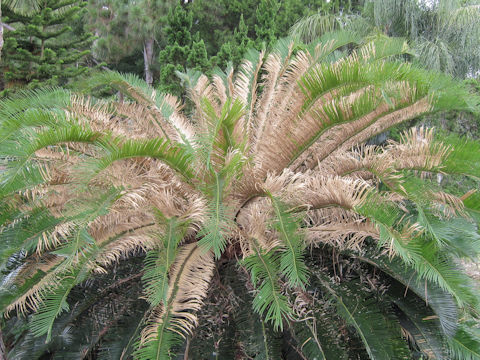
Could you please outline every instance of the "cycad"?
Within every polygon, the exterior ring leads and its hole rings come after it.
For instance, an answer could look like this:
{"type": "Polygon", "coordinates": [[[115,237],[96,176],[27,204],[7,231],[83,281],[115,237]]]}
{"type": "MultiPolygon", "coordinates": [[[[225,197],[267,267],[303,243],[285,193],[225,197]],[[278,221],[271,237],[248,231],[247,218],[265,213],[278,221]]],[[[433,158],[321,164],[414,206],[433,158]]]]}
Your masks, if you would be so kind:
{"type": "MultiPolygon", "coordinates": [[[[479,177],[479,144],[453,138],[438,139],[430,129],[411,129],[400,142],[380,147],[361,145],[369,138],[401,122],[430,111],[468,107],[468,92],[448,78],[388,59],[407,50],[403,42],[385,39],[370,43],[343,57],[337,55],[349,42],[343,33],[338,41],[331,34],[309,50],[298,50],[293,42],[281,40],[269,55],[251,50],[237,73],[217,70],[211,79],[196,73],[183,74],[190,86],[189,118],[176,97],[159,93],[138,79],[111,72],[100,74],[90,82],[92,87],[110,84],[131,99],[124,102],[96,100],[58,90],[25,93],[26,98],[2,102],[0,147],[3,161],[0,195],[2,199],[2,259],[9,274],[3,280],[1,305],[4,316],[29,314],[30,330],[19,334],[11,330],[12,354],[22,359],[22,349],[34,349],[38,356],[47,351],[59,358],[93,356],[108,358],[168,359],[199,346],[196,327],[206,297],[219,296],[220,313],[201,313],[200,320],[219,319],[215,332],[225,336],[213,345],[218,356],[275,359],[284,356],[314,359],[348,358],[401,359],[416,351],[433,358],[477,359],[479,348],[474,329],[468,326],[477,316],[477,299],[469,279],[456,265],[457,256],[476,256],[479,250],[477,193],[455,196],[436,189],[430,175],[438,173],[479,177]],[[116,291],[141,278],[144,290],[140,296],[134,286],[116,295],[116,291]],[[466,237],[459,240],[446,226],[460,223],[466,237]],[[141,316],[120,306],[110,296],[143,310],[141,316]],[[233,291],[222,293],[219,275],[231,274],[228,287],[233,291]],[[143,257],[145,267],[129,266],[127,262],[143,257]],[[85,336],[70,340],[81,328],[85,336]],[[248,305],[256,312],[248,317],[248,305]]],[[[205,355],[189,352],[194,359],[205,355]]]]}

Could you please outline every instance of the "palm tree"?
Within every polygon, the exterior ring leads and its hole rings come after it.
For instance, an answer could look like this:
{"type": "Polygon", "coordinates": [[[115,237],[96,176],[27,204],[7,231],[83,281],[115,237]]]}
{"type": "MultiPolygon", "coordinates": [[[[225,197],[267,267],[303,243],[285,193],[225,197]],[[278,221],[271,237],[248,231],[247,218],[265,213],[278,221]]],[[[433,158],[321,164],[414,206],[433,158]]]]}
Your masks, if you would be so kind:
{"type": "Polygon", "coordinates": [[[480,3],[476,1],[445,0],[439,1],[408,0],[404,1],[388,0],[364,0],[363,12],[355,14],[317,14],[300,20],[291,30],[292,35],[300,37],[306,40],[314,39],[327,30],[342,28],[359,33],[365,36],[379,30],[389,36],[398,36],[407,38],[411,43],[415,62],[429,69],[446,72],[462,78],[477,76],[480,69],[480,3]]]}
{"type": "Polygon", "coordinates": [[[0,182],[2,259],[5,271],[0,301],[3,314],[13,316],[7,323],[9,354],[15,358],[56,358],[169,359],[182,352],[185,358],[219,357],[267,359],[410,358],[413,352],[431,358],[477,359],[480,346],[472,323],[478,315],[477,297],[469,279],[456,264],[458,259],[478,254],[480,241],[477,229],[479,209],[478,193],[450,194],[440,191],[431,175],[438,173],[479,177],[479,144],[452,137],[441,138],[428,129],[411,129],[400,142],[381,147],[361,145],[370,137],[422,113],[454,108],[468,108],[469,93],[450,78],[387,59],[407,51],[404,41],[381,38],[339,58],[336,51],[352,43],[344,36],[327,35],[308,51],[297,49],[292,41],[281,40],[269,55],[251,50],[237,73],[217,70],[211,80],[195,71],[183,75],[192,103],[184,110],[176,97],[159,93],[135,77],[105,71],[89,81],[92,88],[108,84],[131,100],[123,102],[97,100],[58,89],[34,91],[1,104],[0,146],[4,169],[0,182]],[[200,348],[211,342],[207,356],[200,348]]]}

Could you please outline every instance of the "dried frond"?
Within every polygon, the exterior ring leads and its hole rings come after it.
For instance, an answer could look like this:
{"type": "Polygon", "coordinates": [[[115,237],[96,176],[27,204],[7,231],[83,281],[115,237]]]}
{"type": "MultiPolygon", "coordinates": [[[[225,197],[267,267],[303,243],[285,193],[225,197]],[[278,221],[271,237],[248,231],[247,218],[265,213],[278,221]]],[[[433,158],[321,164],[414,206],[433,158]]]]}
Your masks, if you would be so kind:
{"type": "Polygon", "coordinates": [[[199,310],[207,293],[214,266],[213,254],[210,252],[205,253],[194,243],[183,246],[180,250],[171,271],[170,280],[166,303],[157,307],[152,314],[147,325],[142,332],[140,341],[141,347],[138,353],[145,354],[154,349],[160,351],[164,351],[168,348],[164,342],[167,338],[167,332],[178,334],[184,337],[188,334],[191,334],[193,328],[197,322],[197,317],[194,313],[199,310]]]}
{"type": "Polygon", "coordinates": [[[22,314],[26,314],[30,311],[37,311],[42,302],[42,299],[44,295],[49,293],[54,290],[59,286],[59,278],[57,273],[53,270],[48,273],[39,281],[31,287],[23,294],[12,302],[5,309],[5,314],[9,314],[12,310],[22,314]]]}
{"type": "Polygon", "coordinates": [[[433,199],[434,204],[443,215],[448,217],[459,216],[465,216],[465,207],[462,199],[458,197],[448,193],[441,191],[431,192],[429,194],[433,199]]]}
{"type": "Polygon", "coordinates": [[[421,114],[429,111],[431,108],[430,98],[423,98],[411,105],[382,117],[375,121],[371,126],[355,135],[353,134],[352,138],[342,144],[341,149],[348,149],[365,141],[375,135],[381,133],[391,127],[421,114]]]}
{"type": "Polygon", "coordinates": [[[159,236],[155,231],[154,227],[147,229],[142,229],[142,231],[136,231],[132,234],[128,234],[117,239],[105,246],[95,259],[96,263],[103,267],[107,267],[115,263],[117,263],[121,260],[138,253],[146,252],[155,248],[158,246],[159,236]]]}
{"type": "Polygon", "coordinates": [[[333,221],[310,227],[306,230],[306,244],[310,246],[317,247],[327,244],[341,250],[353,250],[361,252],[363,243],[365,239],[370,237],[377,240],[379,239],[379,232],[370,222],[362,223],[345,223],[333,221]]]}
{"type": "Polygon", "coordinates": [[[314,176],[305,177],[303,191],[299,192],[296,197],[295,205],[305,207],[308,209],[315,209],[329,207],[341,207],[345,209],[353,209],[363,204],[369,195],[371,189],[370,185],[362,180],[346,178],[314,176]]]}

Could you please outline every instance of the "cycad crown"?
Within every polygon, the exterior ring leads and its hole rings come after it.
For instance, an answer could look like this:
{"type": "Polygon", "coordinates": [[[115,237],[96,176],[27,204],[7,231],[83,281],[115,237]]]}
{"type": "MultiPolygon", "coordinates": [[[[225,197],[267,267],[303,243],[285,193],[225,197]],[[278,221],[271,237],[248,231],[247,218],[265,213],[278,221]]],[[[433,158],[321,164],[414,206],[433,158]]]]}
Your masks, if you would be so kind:
{"type": "MultiPolygon", "coordinates": [[[[460,359],[477,359],[479,347],[471,330],[463,325],[457,328],[457,316],[445,312],[445,306],[475,316],[478,302],[467,277],[457,270],[453,257],[475,256],[479,251],[477,194],[471,192],[459,197],[437,190],[428,175],[434,173],[479,177],[479,145],[450,137],[440,142],[429,128],[412,129],[399,141],[382,146],[362,145],[366,140],[402,122],[429,111],[468,107],[466,90],[449,79],[390,59],[405,53],[406,44],[396,39],[383,39],[365,44],[344,57],[340,51],[357,40],[344,33],[325,36],[316,46],[304,51],[288,40],[280,41],[269,55],[251,50],[237,73],[217,70],[211,79],[194,72],[181,75],[189,86],[189,118],[176,97],[159,93],[137,78],[112,72],[102,73],[90,81],[91,87],[108,84],[129,97],[126,102],[96,100],[59,90],[28,92],[25,97],[1,103],[0,150],[5,161],[1,181],[2,260],[20,264],[3,284],[2,307],[4,314],[33,312],[30,331],[49,342],[66,310],[72,310],[70,293],[90,280],[107,275],[120,260],[146,253],[144,269],[135,268],[126,281],[142,278],[145,300],[149,303],[136,328],[123,334],[118,343],[122,360],[131,354],[140,359],[168,359],[193,332],[219,258],[223,264],[239,258],[239,269],[250,273],[246,288],[253,291],[252,307],[262,326],[265,345],[271,330],[290,332],[294,347],[304,358],[317,359],[349,357],[343,343],[326,330],[330,324],[350,324],[346,343],[359,339],[365,355],[375,359],[406,359],[415,348],[431,358],[446,358],[450,352],[460,359]],[[339,252],[351,258],[357,272],[368,267],[367,275],[340,277],[322,269],[319,259],[307,254],[308,248],[316,248],[328,258],[339,252]],[[383,275],[367,290],[371,268],[383,275]],[[382,291],[382,307],[369,294],[382,291]],[[462,241],[456,238],[455,225],[464,231],[462,241]],[[406,288],[417,295],[402,297],[406,288]],[[430,308],[420,306],[423,298],[430,308]],[[324,310],[333,306],[337,313],[324,310]]],[[[109,354],[107,329],[95,335],[84,355],[100,343],[100,353],[109,354]]],[[[267,346],[252,355],[239,345],[245,355],[276,359],[274,346],[267,346]]]]}

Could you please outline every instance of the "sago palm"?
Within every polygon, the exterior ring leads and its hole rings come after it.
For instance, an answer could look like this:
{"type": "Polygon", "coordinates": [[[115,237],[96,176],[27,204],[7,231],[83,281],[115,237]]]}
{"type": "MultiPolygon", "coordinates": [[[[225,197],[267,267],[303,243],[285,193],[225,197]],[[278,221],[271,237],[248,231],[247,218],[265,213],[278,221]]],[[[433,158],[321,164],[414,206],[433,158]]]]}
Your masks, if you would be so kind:
{"type": "Polygon", "coordinates": [[[90,80],[91,89],[107,84],[128,96],[128,102],[96,100],[61,90],[37,91],[1,103],[0,150],[4,162],[0,184],[3,278],[0,304],[7,326],[11,358],[52,358],[169,359],[180,353],[183,358],[266,359],[408,359],[412,357],[477,359],[480,349],[474,325],[478,309],[475,288],[458,264],[460,258],[477,256],[480,246],[477,224],[479,217],[478,193],[448,194],[438,188],[434,174],[459,174],[477,179],[480,174],[480,144],[449,137],[440,140],[430,129],[412,129],[400,141],[380,147],[361,145],[374,135],[425,112],[468,107],[468,92],[448,78],[388,59],[408,50],[402,41],[383,39],[366,45],[341,58],[336,50],[348,48],[352,38],[328,35],[310,49],[300,50],[290,41],[280,41],[269,55],[251,50],[239,70],[216,71],[211,79],[197,73],[182,74],[190,99],[185,111],[177,98],[157,92],[138,79],[109,71],[90,80]]]}

